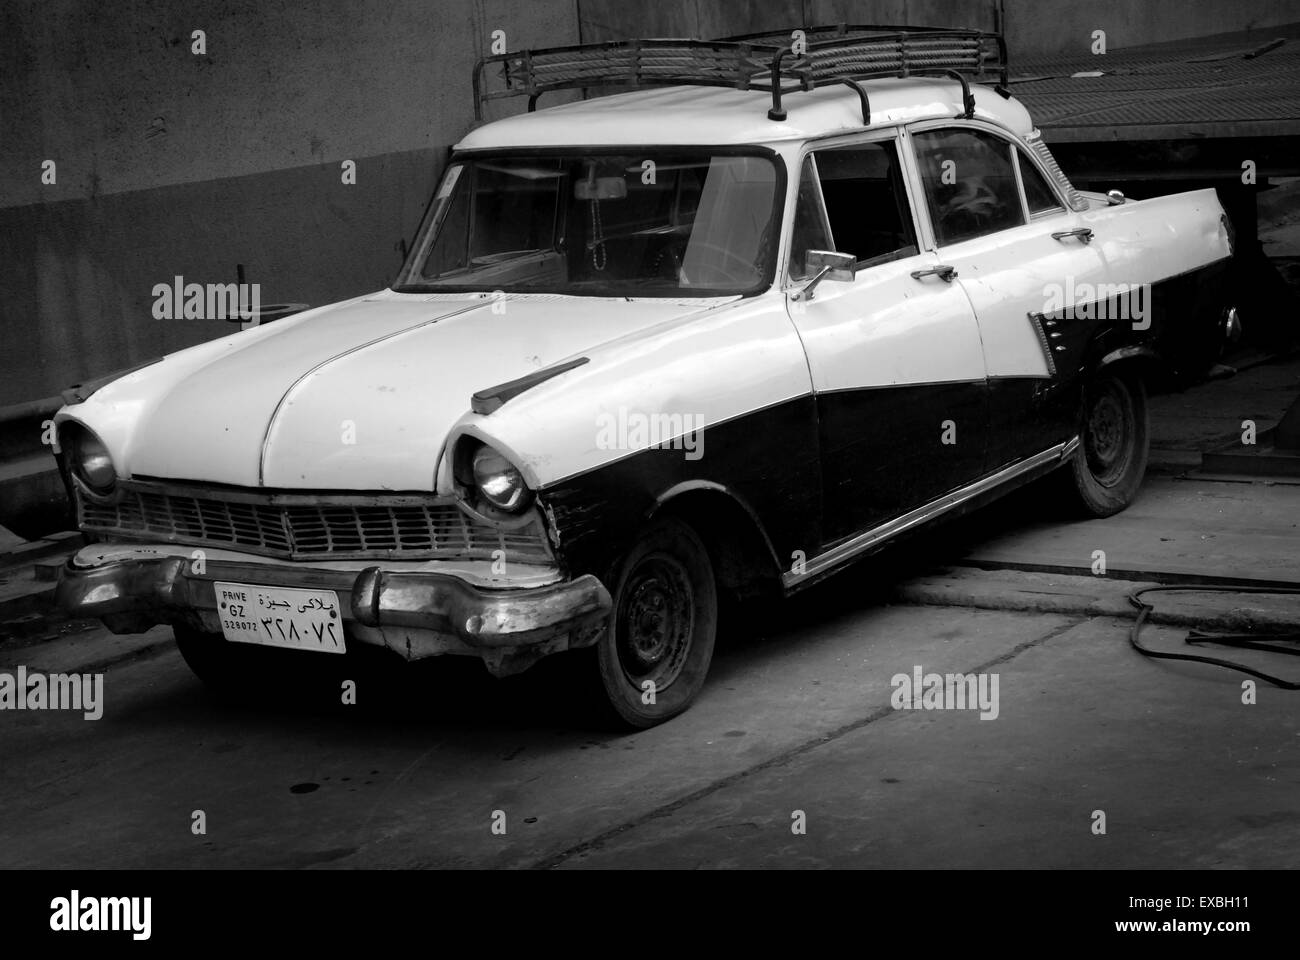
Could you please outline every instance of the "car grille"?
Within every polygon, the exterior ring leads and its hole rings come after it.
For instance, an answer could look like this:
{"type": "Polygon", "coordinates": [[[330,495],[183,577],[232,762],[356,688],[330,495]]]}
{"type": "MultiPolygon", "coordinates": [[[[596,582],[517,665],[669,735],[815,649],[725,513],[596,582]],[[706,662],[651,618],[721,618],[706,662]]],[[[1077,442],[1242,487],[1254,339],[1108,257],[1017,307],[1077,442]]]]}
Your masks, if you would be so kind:
{"type": "Polygon", "coordinates": [[[420,558],[466,558],[493,559],[495,551],[502,550],[507,561],[543,561],[551,558],[540,521],[536,518],[520,529],[504,530],[471,519],[448,499],[417,495],[316,495],[292,494],[130,481],[124,482],[114,502],[101,502],[76,491],[79,525],[84,531],[233,549],[287,559],[420,558]]]}

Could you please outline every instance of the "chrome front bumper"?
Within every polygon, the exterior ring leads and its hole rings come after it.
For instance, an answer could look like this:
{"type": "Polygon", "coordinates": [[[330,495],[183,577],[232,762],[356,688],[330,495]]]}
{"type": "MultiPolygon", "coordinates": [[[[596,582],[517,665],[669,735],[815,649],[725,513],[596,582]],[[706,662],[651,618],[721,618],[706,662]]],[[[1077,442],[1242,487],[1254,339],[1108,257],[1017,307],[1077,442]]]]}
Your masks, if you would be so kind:
{"type": "Polygon", "coordinates": [[[199,573],[189,556],[157,556],[78,566],[75,556],[63,569],[56,589],[56,604],[68,617],[101,619],[113,633],[138,633],[160,624],[183,625],[222,636],[213,582],[222,581],[260,585],[332,590],[338,595],[348,641],[388,647],[410,660],[449,653],[479,655],[498,676],[521,671],[543,655],[596,643],[611,609],[610,594],[598,579],[589,575],[540,586],[498,589],[474,585],[455,575],[420,570],[387,570],[373,565],[359,571],[207,559],[199,573]]]}

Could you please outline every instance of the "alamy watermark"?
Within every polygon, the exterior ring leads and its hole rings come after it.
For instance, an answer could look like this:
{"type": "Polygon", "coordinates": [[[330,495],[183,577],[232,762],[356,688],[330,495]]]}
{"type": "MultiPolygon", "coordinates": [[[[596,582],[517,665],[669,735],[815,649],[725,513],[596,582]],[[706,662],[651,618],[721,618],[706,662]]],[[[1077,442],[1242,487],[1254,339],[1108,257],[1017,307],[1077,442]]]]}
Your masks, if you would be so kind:
{"type": "Polygon", "coordinates": [[[99,720],[103,713],[103,674],[45,674],[37,672],[28,673],[26,666],[19,666],[14,673],[0,672],[0,710],[63,710],[82,711],[85,720],[99,720]]]}
{"type": "Polygon", "coordinates": [[[152,314],[155,319],[251,320],[259,315],[261,302],[260,285],[256,283],[186,283],[181,275],[176,275],[171,283],[158,283],[151,289],[154,299],[152,314]]]}
{"type": "Polygon", "coordinates": [[[133,939],[139,941],[151,939],[151,897],[84,897],[74,888],[68,897],[58,897],[51,900],[50,930],[58,932],[109,931],[130,931],[133,939]]]}
{"type": "Polygon", "coordinates": [[[1046,316],[1060,316],[1064,319],[1107,320],[1119,320],[1131,322],[1135,331],[1145,331],[1151,325],[1151,284],[1075,282],[1073,276],[1067,276],[1065,284],[1049,283],[1043,287],[1044,303],[1042,313],[1046,316]]]}
{"type": "Polygon", "coordinates": [[[705,423],[703,415],[689,413],[639,412],[621,405],[616,414],[605,412],[596,417],[597,434],[596,447],[602,450],[623,450],[634,451],[654,447],[684,450],[686,460],[699,460],[703,455],[703,434],[705,423]]]}
{"type": "Polygon", "coordinates": [[[999,674],[926,674],[921,666],[916,665],[911,675],[900,672],[892,677],[891,706],[897,710],[980,710],[980,720],[995,720],[999,714],[999,674]]]}

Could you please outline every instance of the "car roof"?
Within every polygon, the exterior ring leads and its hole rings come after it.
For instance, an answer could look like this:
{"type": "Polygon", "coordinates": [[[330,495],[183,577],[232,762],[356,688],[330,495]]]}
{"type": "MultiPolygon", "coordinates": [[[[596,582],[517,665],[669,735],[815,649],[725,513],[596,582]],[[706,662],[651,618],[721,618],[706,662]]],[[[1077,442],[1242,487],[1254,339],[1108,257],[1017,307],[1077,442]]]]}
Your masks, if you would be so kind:
{"type": "MultiPolygon", "coordinates": [[[[805,92],[787,93],[782,100],[788,119],[776,122],[767,118],[772,96],[767,92],[707,86],[666,86],[575,101],[487,123],[472,130],[455,147],[459,150],[557,146],[690,145],[744,145],[808,139],[863,130],[860,97],[845,85],[828,85],[805,92]]],[[[962,112],[962,87],[956,80],[911,77],[864,80],[860,84],[869,97],[872,129],[929,119],[959,116],[962,112]]],[[[1004,98],[989,87],[971,84],[976,118],[994,122],[1024,137],[1034,129],[1027,110],[1016,98],[1004,98]]]]}

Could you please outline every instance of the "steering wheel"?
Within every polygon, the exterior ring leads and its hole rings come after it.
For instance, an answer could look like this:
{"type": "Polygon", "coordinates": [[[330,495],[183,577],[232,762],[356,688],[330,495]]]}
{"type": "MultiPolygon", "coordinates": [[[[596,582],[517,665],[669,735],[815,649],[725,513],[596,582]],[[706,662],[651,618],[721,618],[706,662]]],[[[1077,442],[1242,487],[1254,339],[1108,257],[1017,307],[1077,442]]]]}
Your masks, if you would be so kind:
{"type": "MultiPolygon", "coordinates": [[[[725,266],[715,262],[707,265],[708,269],[720,274],[721,278],[741,287],[751,286],[759,278],[759,271],[751,261],[720,245],[698,240],[690,243],[692,250],[707,250],[720,254],[723,259],[737,265],[746,272],[743,274],[730,270],[725,266]]],[[[655,262],[657,265],[665,254],[671,258],[675,274],[682,285],[691,285],[693,281],[685,272],[682,251],[676,244],[667,244],[661,251],[655,262]]],[[[696,277],[695,283],[701,282],[701,278],[696,277]]]]}
{"type": "Polygon", "coordinates": [[[992,219],[1000,204],[999,198],[983,180],[978,178],[968,178],[963,180],[950,197],[943,203],[940,213],[946,227],[968,222],[975,229],[980,229],[992,219]]]}

